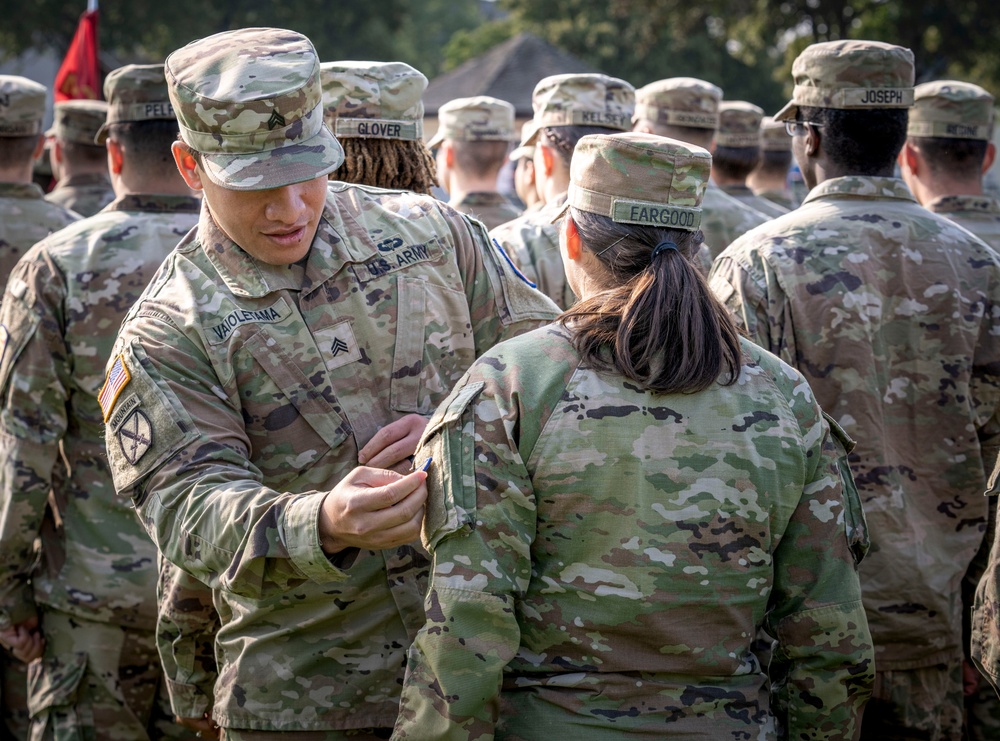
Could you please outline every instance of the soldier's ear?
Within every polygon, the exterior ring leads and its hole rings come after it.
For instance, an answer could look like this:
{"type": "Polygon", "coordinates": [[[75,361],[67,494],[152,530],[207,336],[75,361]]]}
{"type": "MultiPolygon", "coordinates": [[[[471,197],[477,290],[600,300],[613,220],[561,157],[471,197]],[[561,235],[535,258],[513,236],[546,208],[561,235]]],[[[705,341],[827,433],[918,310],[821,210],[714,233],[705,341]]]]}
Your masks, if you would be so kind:
{"type": "Polygon", "coordinates": [[[897,162],[900,168],[901,172],[907,172],[915,175],[919,173],[920,167],[919,151],[907,140],[903,146],[897,158],[897,162]]]}
{"type": "Polygon", "coordinates": [[[114,174],[119,174],[122,172],[124,159],[121,144],[112,138],[108,138],[105,143],[108,155],[108,160],[109,170],[114,174]]]}
{"type": "Polygon", "coordinates": [[[197,191],[203,190],[203,187],[197,160],[187,145],[179,141],[175,141],[172,145],[171,149],[175,163],[182,177],[190,189],[197,191]]]}
{"type": "Polygon", "coordinates": [[[581,240],[577,226],[571,215],[567,213],[563,221],[564,238],[567,256],[571,260],[575,262],[581,260],[582,250],[581,240]]]}
{"type": "Polygon", "coordinates": [[[822,139],[819,127],[807,125],[805,137],[805,153],[811,157],[814,157],[818,155],[822,139]]]}
{"type": "Polygon", "coordinates": [[[985,153],[981,172],[984,176],[995,161],[996,149],[995,145],[991,142],[989,142],[985,153]]]}

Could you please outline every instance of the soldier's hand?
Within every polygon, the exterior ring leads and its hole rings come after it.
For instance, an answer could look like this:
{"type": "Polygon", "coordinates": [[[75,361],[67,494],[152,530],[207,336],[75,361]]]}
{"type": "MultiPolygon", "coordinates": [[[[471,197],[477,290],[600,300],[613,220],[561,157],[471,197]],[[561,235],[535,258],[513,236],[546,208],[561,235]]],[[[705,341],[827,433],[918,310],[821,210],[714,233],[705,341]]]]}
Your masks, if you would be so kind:
{"type": "Polygon", "coordinates": [[[404,476],[392,471],[361,466],[351,471],[324,499],[319,513],[319,533],[324,551],[331,554],[352,546],[373,549],[392,548],[418,540],[427,492],[425,483],[427,475],[422,469],[404,476]]]}
{"type": "Polygon", "coordinates": [[[415,414],[409,414],[381,428],[359,452],[359,464],[375,468],[393,469],[400,473],[406,473],[410,466],[412,456],[428,422],[428,418],[415,414]]]}
{"type": "Polygon", "coordinates": [[[218,739],[220,736],[220,727],[212,721],[208,712],[202,718],[186,718],[175,715],[175,722],[184,727],[195,732],[199,739],[218,739]]]}
{"type": "Polygon", "coordinates": [[[0,641],[10,652],[16,658],[28,664],[43,655],[45,643],[38,626],[38,619],[36,615],[0,632],[0,641]]]}

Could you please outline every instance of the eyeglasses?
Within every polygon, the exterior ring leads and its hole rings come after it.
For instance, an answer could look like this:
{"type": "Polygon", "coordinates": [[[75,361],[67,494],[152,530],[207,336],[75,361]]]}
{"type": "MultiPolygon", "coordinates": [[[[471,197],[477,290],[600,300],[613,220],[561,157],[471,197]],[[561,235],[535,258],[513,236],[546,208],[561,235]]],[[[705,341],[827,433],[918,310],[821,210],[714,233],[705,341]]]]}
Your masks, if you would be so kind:
{"type": "Polygon", "coordinates": [[[816,128],[823,128],[822,124],[806,121],[785,121],[785,127],[786,133],[791,137],[806,135],[806,127],[809,126],[816,128]]]}

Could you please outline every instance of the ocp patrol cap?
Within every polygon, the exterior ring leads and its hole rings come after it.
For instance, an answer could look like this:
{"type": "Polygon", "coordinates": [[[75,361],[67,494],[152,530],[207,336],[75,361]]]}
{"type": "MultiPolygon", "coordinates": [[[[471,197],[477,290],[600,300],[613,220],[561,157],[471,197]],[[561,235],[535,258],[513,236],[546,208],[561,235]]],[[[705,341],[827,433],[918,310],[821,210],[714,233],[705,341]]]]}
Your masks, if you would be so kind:
{"type": "Polygon", "coordinates": [[[168,56],[165,66],[170,99],[179,122],[182,141],[202,155],[203,170],[212,182],[230,190],[260,190],[281,187],[327,175],[343,164],[344,150],[324,122],[319,61],[310,39],[294,31],[271,28],[247,28],[220,33],[191,43],[168,56]]]}
{"type": "Polygon", "coordinates": [[[918,85],[915,89],[915,105],[909,114],[907,135],[915,137],[934,137],[985,140],[992,140],[994,116],[994,97],[979,85],[959,81],[941,80],[918,85]]]}
{"type": "Polygon", "coordinates": [[[8,138],[33,136],[41,133],[45,114],[47,90],[45,86],[21,76],[13,75],[0,75],[0,137],[8,138]]]}
{"type": "Polygon", "coordinates": [[[428,84],[427,77],[411,66],[401,62],[337,61],[320,64],[320,70],[326,123],[338,138],[371,138],[422,141],[424,109],[422,95],[428,84]]]}
{"type": "Polygon", "coordinates": [[[716,144],[720,146],[739,148],[755,148],[760,146],[761,140],[760,126],[764,113],[760,107],[744,101],[725,101],[720,104],[719,111],[719,124],[715,137],[716,144]]]}
{"type": "Polygon", "coordinates": [[[775,151],[790,152],[792,148],[792,137],[788,134],[784,123],[775,121],[772,117],[764,116],[761,122],[761,147],[763,151],[775,151]]]}
{"type": "Polygon", "coordinates": [[[628,82],[602,74],[565,74],[546,77],[537,83],[532,96],[532,103],[534,114],[522,143],[530,146],[542,128],[569,126],[597,126],[619,131],[628,131],[631,127],[631,120],[635,107],[635,89],[628,82]]]}
{"type": "Polygon", "coordinates": [[[703,148],[666,137],[637,132],[607,135],[589,135],[581,138],[577,144],[570,166],[570,182],[566,207],[559,212],[559,218],[569,206],[607,217],[619,223],[680,229],[694,231],[700,228],[702,211],[700,207],[710,176],[712,160],[711,154],[703,148]]]}
{"type": "Polygon", "coordinates": [[[97,134],[106,121],[108,113],[108,104],[102,101],[77,99],[56,103],[54,109],[54,123],[52,127],[47,133],[65,142],[87,144],[93,146],[97,134]]]}
{"type": "Polygon", "coordinates": [[[636,107],[634,121],[644,119],[660,125],[716,130],[719,123],[719,107],[724,93],[719,87],[711,83],[700,79],[688,77],[675,77],[654,82],[636,90],[636,107]]]}
{"type": "Polygon", "coordinates": [[[502,141],[509,142],[515,140],[515,109],[510,103],[490,96],[476,96],[474,97],[454,99],[441,106],[438,113],[439,127],[433,138],[428,143],[428,148],[434,148],[446,139],[461,141],[502,141]]]}
{"type": "Polygon", "coordinates": [[[103,89],[105,98],[108,102],[107,118],[104,124],[100,127],[94,140],[98,144],[104,144],[108,136],[109,126],[113,124],[157,120],[177,121],[174,110],[169,98],[164,65],[159,64],[149,65],[127,65],[116,69],[109,73],[105,80],[103,89]]]}
{"type": "Polygon", "coordinates": [[[795,85],[791,101],[773,117],[778,121],[795,120],[799,106],[849,110],[907,108],[912,107],[914,100],[914,55],[908,48],[875,41],[848,40],[818,43],[809,46],[794,60],[792,72],[795,85]]]}
{"type": "Polygon", "coordinates": [[[508,159],[512,162],[516,162],[523,158],[532,159],[534,155],[535,147],[524,143],[527,135],[532,132],[530,126],[531,122],[527,121],[522,126],[521,143],[508,155],[508,159]]]}

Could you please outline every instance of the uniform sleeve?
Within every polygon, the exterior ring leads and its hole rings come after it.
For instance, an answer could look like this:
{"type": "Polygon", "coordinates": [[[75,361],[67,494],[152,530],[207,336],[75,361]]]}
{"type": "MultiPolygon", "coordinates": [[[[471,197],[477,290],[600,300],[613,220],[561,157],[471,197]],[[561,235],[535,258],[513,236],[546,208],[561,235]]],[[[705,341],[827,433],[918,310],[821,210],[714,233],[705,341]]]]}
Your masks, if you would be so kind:
{"type": "Polygon", "coordinates": [[[824,420],[804,379],[800,378],[791,403],[802,430],[804,447],[809,451],[804,490],[774,551],[774,586],[764,626],[778,641],[770,666],[774,711],[788,738],[836,739],[857,737],[862,711],[872,691],[875,670],[873,646],[861,598],[860,585],[856,565],[866,552],[868,539],[860,502],[846,461],[848,438],[824,420]]]}
{"type": "Polygon", "coordinates": [[[214,702],[214,686],[217,675],[214,641],[220,622],[212,600],[212,590],[161,557],[158,587],[158,615],[156,631],[156,643],[173,712],[181,718],[201,718],[212,709],[214,702]]]}
{"type": "Polygon", "coordinates": [[[434,460],[430,470],[429,498],[423,538],[434,559],[426,605],[427,619],[410,649],[398,720],[393,739],[492,739],[497,716],[503,669],[519,649],[520,633],[513,605],[527,588],[531,573],[530,548],[535,536],[536,511],[531,481],[513,434],[518,428],[517,402],[494,384],[478,382],[471,372],[432,418],[418,459],[431,455],[434,460]]]}
{"type": "Polygon", "coordinates": [[[775,280],[768,280],[764,270],[743,259],[741,247],[745,242],[741,239],[714,260],[709,277],[710,288],[727,309],[737,325],[750,340],[786,360],[787,356],[782,354],[780,336],[783,329],[771,319],[777,309],[778,317],[783,313],[784,296],[775,280]],[[735,257],[740,252],[741,258],[735,257]]]}
{"type": "Polygon", "coordinates": [[[109,462],[118,492],[131,496],[144,527],[164,556],[210,587],[257,599],[283,592],[308,580],[324,583],[346,579],[321,549],[317,516],[326,492],[313,491],[293,494],[263,486],[263,474],[249,459],[250,446],[238,401],[226,395],[223,384],[199,344],[183,333],[164,311],[147,306],[127,320],[109,365],[109,378],[103,392],[110,406],[105,430],[109,462]],[[127,372],[116,375],[116,363],[127,372]]]}
{"type": "Polygon", "coordinates": [[[0,339],[3,343],[0,364],[0,392],[3,406],[0,412],[0,627],[21,622],[33,615],[35,610],[29,579],[34,556],[34,543],[42,525],[54,467],[59,455],[59,443],[66,431],[69,381],[69,353],[63,337],[65,284],[61,273],[43,251],[35,250],[20,261],[9,280],[0,312],[0,339]]]}

